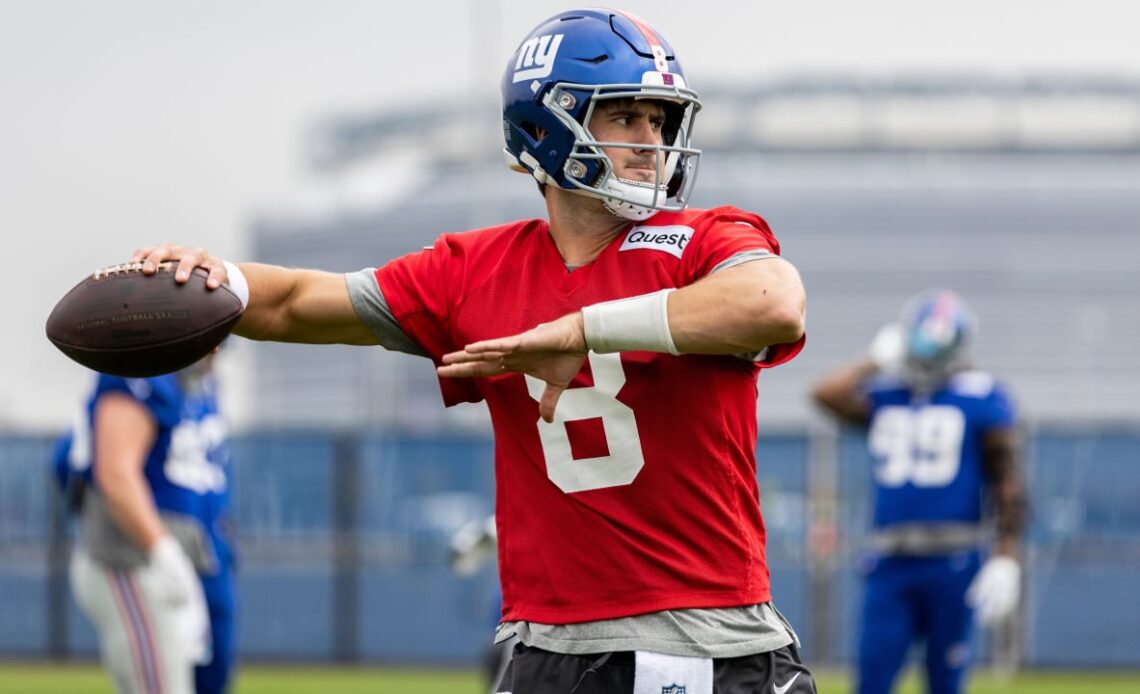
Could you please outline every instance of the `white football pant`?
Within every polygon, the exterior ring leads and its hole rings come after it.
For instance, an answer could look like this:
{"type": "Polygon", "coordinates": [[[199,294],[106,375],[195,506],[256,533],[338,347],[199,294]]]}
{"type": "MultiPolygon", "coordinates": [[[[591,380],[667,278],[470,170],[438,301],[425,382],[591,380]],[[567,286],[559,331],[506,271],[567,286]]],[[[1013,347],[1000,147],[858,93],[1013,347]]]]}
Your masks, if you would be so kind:
{"type": "Polygon", "coordinates": [[[161,598],[160,584],[147,566],[126,570],[109,568],[95,561],[80,548],[73,552],[70,568],[72,589],[78,603],[97,629],[103,666],[111,675],[119,694],[194,694],[194,646],[186,636],[188,622],[199,620],[204,606],[193,601],[176,607],[161,598]]]}

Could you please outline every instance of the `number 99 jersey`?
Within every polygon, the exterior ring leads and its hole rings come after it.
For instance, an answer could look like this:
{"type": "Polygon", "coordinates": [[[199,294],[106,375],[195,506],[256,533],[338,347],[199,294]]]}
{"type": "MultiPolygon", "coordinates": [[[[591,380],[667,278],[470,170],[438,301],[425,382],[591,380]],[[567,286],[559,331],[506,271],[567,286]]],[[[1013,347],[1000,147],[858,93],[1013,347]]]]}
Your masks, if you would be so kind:
{"type": "Polygon", "coordinates": [[[955,373],[939,388],[928,396],[919,397],[899,378],[887,376],[872,378],[865,389],[870,403],[870,428],[867,440],[873,463],[872,473],[875,485],[874,527],[881,530],[899,524],[979,523],[983,517],[983,495],[985,484],[983,461],[985,435],[992,430],[1012,428],[1015,421],[1014,407],[1007,392],[990,374],[978,370],[955,373]]]}
{"type": "MultiPolygon", "coordinates": [[[[187,387],[178,373],[147,378],[127,378],[98,374],[81,416],[57,448],[54,463],[59,480],[65,490],[75,478],[92,485],[94,463],[92,441],[94,412],[99,400],[109,394],[125,396],[135,401],[153,417],[156,427],[155,439],[148,452],[142,472],[158,509],[194,523],[204,534],[202,550],[208,553],[200,559],[214,571],[227,569],[233,559],[232,541],[226,533],[229,524],[229,493],[228,482],[231,458],[226,425],[218,410],[215,378],[211,374],[195,377],[193,387],[187,387]]],[[[115,538],[126,541],[126,537],[116,534],[115,538]]]]}
{"type": "MultiPolygon", "coordinates": [[[[760,369],[793,358],[803,341],[769,348],[758,360],[729,356],[674,355],[644,351],[590,355],[560,400],[552,424],[539,419],[537,400],[544,384],[520,373],[476,379],[440,379],[445,403],[487,401],[496,440],[496,501],[504,619],[559,624],[609,619],[669,609],[750,605],[770,600],[755,463],[757,378],[760,369]]],[[[619,234],[591,263],[568,270],[542,219],[441,237],[432,248],[393,261],[376,271],[378,287],[403,331],[435,360],[471,342],[518,333],[591,304],[687,285],[734,262],[770,262],[780,246],[761,217],[728,207],[660,214],[619,234]]]]}

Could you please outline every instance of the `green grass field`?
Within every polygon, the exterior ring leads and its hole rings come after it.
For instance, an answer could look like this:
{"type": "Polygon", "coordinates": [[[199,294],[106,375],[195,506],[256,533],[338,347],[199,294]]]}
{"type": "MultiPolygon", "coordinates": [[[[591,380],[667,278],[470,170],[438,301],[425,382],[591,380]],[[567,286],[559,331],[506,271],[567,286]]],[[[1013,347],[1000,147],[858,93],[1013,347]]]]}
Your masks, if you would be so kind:
{"type": "MultiPolygon", "coordinates": [[[[478,674],[472,671],[437,671],[404,669],[299,667],[250,665],[240,671],[233,694],[322,694],[328,692],[339,694],[483,694],[478,674]]],[[[1089,691],[1098,694],[1134,694],[1140,691],[1140,672],[1032,672],[1020,674],[1009,680],[981,672],[974,679],[968,691],[974,694],[1082,694],[1089,691]]],[[[0,663],[0,692],[7,694],[115,694],[107,677],[94,665],[0,663]]],[[[820,693],[843,694],[851,691],[848,678],[840,673],[820,673],[817,677],[820,693]]],[[[913,676],[906,680],[898,694],[919,694],[924,690],[913,676]]]]}

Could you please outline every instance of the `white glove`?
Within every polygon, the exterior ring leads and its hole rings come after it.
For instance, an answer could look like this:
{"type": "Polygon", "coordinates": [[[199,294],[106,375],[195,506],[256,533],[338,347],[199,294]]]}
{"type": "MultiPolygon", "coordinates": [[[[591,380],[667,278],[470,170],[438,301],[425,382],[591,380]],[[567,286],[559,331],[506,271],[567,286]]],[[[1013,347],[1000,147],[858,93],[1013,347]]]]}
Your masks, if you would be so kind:
{"type": "Polygon", "coordinates": [[[494,515],[484,519],[471,521],[459,529],[451,538],[449,550],[450,557],[449,562],[451,570],[461,576],[471,576],[485,563],[495,556],[497,545],[497,528],[494,515]]]}
{"type": "Polygon", "coordinates": [[[902,370],[905,354],[905,331],[902,325],[898,323],[888,323],[879,330],[873,339],[868,352],[870,359],[881,372],[892,374],[897,374],[902,370]]]}
{"type": "Polygon", "coordinates": [[[177,541],[168,534],[159,540],[150,551],[148,566],[161,588],[162,595],[170,605],[184,605],[190,600],[196,589],[200,592],[201,588],[197,574],[191,562],[177,541]]]}
{"type": "Polygon", "coordinates": [[[1019,600],[1021,571],[1018,561],[1011,557],[998,555],[990,558],[983,565],[967,590],[966,597],[967,604],[974,608],[976,619],[985,626],[992,626],[999,623],[1013,613],[1019,600]]]}
{"type": "Polygon", "coordinates": [[[212,659],[212,644],[208,611],[202,586],[194,566],[182,548],[172,536],[166,535],[155,544],[150,553],[148,567],[164,598],[173,609],[181,642],[186,648],[191,662],[203,665],[212,659]]]}

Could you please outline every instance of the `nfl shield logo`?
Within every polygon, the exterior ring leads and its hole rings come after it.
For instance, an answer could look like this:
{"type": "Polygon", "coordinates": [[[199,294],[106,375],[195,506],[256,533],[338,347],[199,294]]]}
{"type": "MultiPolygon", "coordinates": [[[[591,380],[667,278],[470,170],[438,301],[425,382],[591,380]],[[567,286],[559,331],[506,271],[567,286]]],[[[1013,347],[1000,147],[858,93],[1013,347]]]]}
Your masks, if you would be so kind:
{"type": "Polygon", "coordinates": [[[662,687],[662,694],[685,694],[686,690],[686,687],[682,685],[673,684],[671,685],[662,687]]]}

